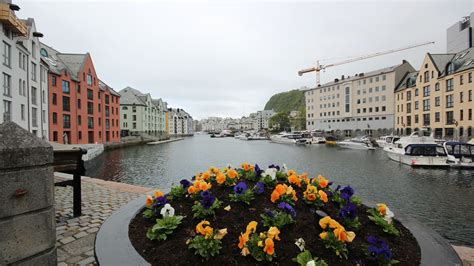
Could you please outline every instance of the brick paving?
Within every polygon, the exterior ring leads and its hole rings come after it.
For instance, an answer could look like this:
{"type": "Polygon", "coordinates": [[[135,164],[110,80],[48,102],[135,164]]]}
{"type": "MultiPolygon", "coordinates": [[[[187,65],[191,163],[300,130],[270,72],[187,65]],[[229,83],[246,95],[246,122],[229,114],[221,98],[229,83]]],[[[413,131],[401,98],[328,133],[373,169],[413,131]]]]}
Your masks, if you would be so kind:
{"type": "MultiPolygon", "coordinates": [[[[97,232],[102,224],[112,213],[125,204],[149,191],[150,189],[124,184],[106,181],[90,178],[83,178],[82,183],[82,216],[73,219],[72,204],[72,187],[55,187],[56,226],[58,265],[95,265],[94,250],[94,243],[97,232]]],[[[56,179],[63,180],[64,175],[59,174],[56,179]]]]}

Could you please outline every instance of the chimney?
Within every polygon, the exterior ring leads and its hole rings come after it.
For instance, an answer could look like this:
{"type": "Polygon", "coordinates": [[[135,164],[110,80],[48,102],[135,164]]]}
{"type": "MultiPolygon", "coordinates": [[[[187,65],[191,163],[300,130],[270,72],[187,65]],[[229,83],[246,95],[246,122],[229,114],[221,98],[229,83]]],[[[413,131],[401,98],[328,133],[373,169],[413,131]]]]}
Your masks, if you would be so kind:
{"type": "Polygon", "coordinates": [[[343,74],[341,77],[341,80],[344,80],[345,78],[345,76],[343,74]]]}
{"type": "Polygon", "coordinates": [[[340,80],[336,78],[335,77],[334,82],[338,82],[340,80]]]}

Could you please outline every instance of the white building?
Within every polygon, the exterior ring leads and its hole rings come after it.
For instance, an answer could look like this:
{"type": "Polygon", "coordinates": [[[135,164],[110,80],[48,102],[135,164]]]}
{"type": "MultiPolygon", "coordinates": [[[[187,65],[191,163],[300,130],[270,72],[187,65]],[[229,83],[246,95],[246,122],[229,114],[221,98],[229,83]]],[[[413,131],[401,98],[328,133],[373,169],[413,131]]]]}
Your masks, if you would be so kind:
{"type": "Polygon", "coordinates": [[[120,105],[120,123],[122,136],[133,135],[141,133],[144,133],[156,136],[166,135],[166,116],[167,108],[166,103],[159,99],[157,100],[153,99],[149,93],[145,94],[140,91],[130,87],[127,87],[118,92],[121,96],[120,105]]]}
{"type": "Polygon", "coordinates": [[[168,134],[171,136],[190,136],[194,135],[193,122],[192,116],[182,109],[178,108],[168,108],[168,117],[169,129],[168,134]]]}
{"type": "Polygon", "coordinates": [[[39,51],[39,41],[38,37],[42,37],[41,33],[37,32],[34,20],[30,18],[23,20],[18,19],[14,13],[15,5],[11,5],[11,1],[4,0],[0,0],[0,18],[1,28],[2,62],[0,69],[2,76],[2,93],[0,93],[0,124],[4,121],[11,120],[32,133],[41,138],[48,139],[48,96],[47,65],[41,58],[39,51]]]}
{"type": "Polygon", "coordinates": [[[272,116],[276,114],[273,110],[263,110],[261,111],[257,111],[259,112],[250,115],[254,120],[254,129],[258,130],[267,129],[269,128],[269,121],[272,116]]]}

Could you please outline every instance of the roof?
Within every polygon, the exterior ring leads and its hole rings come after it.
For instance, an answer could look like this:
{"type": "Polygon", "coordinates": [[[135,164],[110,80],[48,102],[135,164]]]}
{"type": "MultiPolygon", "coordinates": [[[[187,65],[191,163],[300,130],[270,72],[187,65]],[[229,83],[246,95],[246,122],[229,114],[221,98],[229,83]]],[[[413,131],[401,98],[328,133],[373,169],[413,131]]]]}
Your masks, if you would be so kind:
{"type": "Polygon", "coordinates": [[[47,56],[41,56],[48,65],[51,72],[58,75],[61,75],[62,71],[67,71],[69,75],[71,75],[72,79],[76,81],[80,81],[77,75],[82,67],[84,61],[87,54],[63,54],[51,47],[41,42],[40,43],[40,49],[46,50],[47,56]]]}
{"type": "Polygon", "coordinates": [[[105,83],[101,80],[99,78],[99,86],[100,90],[105,91],[107,88],[110,92],[110,93],[116,96],[120,97],[122,96],[118,93],[112,88],[105,83]]]}
{"type": "Polygon", "coordinates": [[[127,87],[119,91],[120,97],[121,95],[120,104],[123,105],[137,105],[146,106],[146,103],[138,96],[143,96],[143,94],[139,91],[130,87],[127,87]]]}
{"type": "Polygon", "coordinates": [[[330,86],[344,83],[350,81],[352,81],[378,75],[395,71],[396,69],[397,68],[406,63],[408,63],[407,61],[403,60],[404,61],[400,64],[399,64],[384,68],[368,72],[363,73],[359,73],[351,77],[349,77],[342,79],[336,79],[330,82],[321,85],[315,88],[311,88],[307,90],[313,90],[330,86]]]}
{"type": "Polygon", "coordinates": [[[419,72],[417,71],[412,71],[414,72],[409,72],[405,74],[405,75],[401,81],[398,85],[395,90],[395,92],[403,90],[409,88],[415,87],[416,85],[416,79],[418,75],[419,72]]]}
{"type": "Polygon", "coordinates": [[[436,67],[440,74],[440,77],[447,76],[448,65],[453,64],[454,66],[454,73],[460,72],[469,69],[474,68],[474,48],[469,48],[454,54],[428,54],[436,67]]]}

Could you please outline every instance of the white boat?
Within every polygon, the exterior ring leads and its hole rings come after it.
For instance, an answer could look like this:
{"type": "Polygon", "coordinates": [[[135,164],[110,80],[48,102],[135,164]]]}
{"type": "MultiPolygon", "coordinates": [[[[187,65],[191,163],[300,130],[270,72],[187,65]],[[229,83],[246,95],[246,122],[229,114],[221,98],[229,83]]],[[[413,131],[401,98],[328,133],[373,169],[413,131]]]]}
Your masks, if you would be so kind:
{"type": "Polygon", "coordinates": [[[342,141],[337,142],[337,146],[338,145],[342,148],[354,149],[363,150],[374,150],[375,148],[372,144],[368,138],[364,137],[360,138],[357,138],[349,139],[342,141]]]}
{"type": "Polygon", "coordinates": [[[436,166],[440,167],[444,166],[448,166],[446,153],[443,147],[435,142],[434,137],[420,136],[418,132],[414,132],[409,136],[400,138],[394,145],[386,146],[384,150],[390,159],[401,163],[413,166],[436,166]]]}
{"type": "Polygon", "coordinates": [[[301,134],[296,134],[284,132],[281,132],[281,133],[274,135],[270,136],[270,141],[275,143],[288,144],[296,144],[296,141],[301,138],[301,134]]]}
{"type": "Polygon", "coordinates": [[[387,146],[391,145],[395,142],[399,140],[400,138],[399,136],[389,135],[387,136],[383,136],[377,139],[376,142],[379,147],[383,148],[387,146]]]}
{"type": "Polygon", "coordinates": [[[254,134],[249,136],[248,135],[247,140],[268,140],[268,137],[260,134],[261,135],[257,134],[254,134]]]}
{"type": "Polygon", "coordinates": [[[474,144],[467,143],[463,142],[455,142],[449,141],[451,142],[444,142],[443,145],[445,151],[447,155],[447,162],[450,167],[457,168],[474,168],[474,144]]]}

